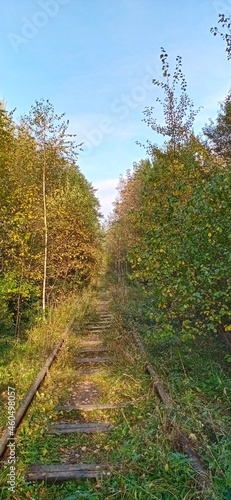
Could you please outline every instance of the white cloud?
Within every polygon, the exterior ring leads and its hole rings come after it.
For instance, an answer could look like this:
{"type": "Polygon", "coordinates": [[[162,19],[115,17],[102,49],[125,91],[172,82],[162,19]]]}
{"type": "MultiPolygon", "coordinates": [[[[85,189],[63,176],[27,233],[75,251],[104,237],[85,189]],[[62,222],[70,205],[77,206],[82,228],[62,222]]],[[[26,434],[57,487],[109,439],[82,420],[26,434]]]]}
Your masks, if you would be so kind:
{"type": "Polygon", "coordinates": [[[92,183],[95,189],[96,188],[97,189],[96,194],[96,195],[99,199],[101,204],[101,210],[104,216],[106,217],[111,212],[113,208],[112,204],[116,197],[117,192],[116,189],[117,185],[118,187],[119,180],[118,178],[114,178],[112,179],[107,179],[99,181],[96,181],[92,183]]]}

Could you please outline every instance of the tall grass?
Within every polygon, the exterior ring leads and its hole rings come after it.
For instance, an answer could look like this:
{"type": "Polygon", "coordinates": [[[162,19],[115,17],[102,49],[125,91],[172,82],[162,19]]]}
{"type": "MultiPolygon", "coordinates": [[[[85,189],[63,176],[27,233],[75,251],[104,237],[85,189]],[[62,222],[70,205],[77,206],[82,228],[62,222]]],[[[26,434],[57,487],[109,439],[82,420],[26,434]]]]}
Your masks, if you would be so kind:
{"type": "Polygon", "coordinates": [[[23,397],[47,358],[54,348],[62,338],[68,324],[73,320],[74,324],[75,330],[81,329],[85,321],[93,314],[94,306],[94,293],[90,289],[79,293],[78,295],[71,295],[58,307],[50,309],[48,316],[45,321],[26,332],[26,340],[17,341],[10,338],[4,338],[0,344],[0,351],[2,347],[0,366],[0,402],[2,409],[0,420],[0,431],[6,423],[7,416],[6,412],[7,406],[7,387],[10,385],[15,387],[16,391],[16,408],[23,397]]]}

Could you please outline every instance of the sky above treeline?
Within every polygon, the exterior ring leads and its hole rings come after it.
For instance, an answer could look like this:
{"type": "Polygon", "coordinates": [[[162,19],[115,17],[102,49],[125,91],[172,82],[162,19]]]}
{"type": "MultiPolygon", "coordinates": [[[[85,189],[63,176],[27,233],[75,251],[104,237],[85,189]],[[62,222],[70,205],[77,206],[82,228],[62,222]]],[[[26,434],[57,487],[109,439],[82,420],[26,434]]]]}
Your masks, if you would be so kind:
{"type": "Polygon", "coordinates": [[[104,216],[111,211],[120,174],[124,175],[127,169],[131,169],[134,163],[146,157],[146,151],[135,143],[145,143],[147,139],[160,144],[164,141],[158,138],[143,121],[143,111],[146,106],[155,106],[157,116],[161,121],[161,111],[156,102],[156,97],[161,96],[161,91],[152,85],[152,78],[161,79],[160,48],[164,47],[168,54],[172,70],[177,54],[183,57],[183,69],[188,85],[188,93],[196,107],[203,106],[195,122],[195,132],[199,132],[210,117],[216,116],[220,101],[224,100],[230,88],[231,62],[227,61],[224,42],[210,33],[210,28],[217,25],[218,13],[223,13],[227,16],[231,16],[231,0],[161,0],[78,0],[10,0],[0,4],[1,22],[0,45],[1,69],[0,98],[5,100],[9,111],[16,108],[15,119],[28,112],[35,99],[50,99],[58,114],[65,112],[70,122],[70,133],[77,133],[77,142],[84,142],[83,150],[79,155],[79,167],[90,182],[97,188],[104,216]]]}

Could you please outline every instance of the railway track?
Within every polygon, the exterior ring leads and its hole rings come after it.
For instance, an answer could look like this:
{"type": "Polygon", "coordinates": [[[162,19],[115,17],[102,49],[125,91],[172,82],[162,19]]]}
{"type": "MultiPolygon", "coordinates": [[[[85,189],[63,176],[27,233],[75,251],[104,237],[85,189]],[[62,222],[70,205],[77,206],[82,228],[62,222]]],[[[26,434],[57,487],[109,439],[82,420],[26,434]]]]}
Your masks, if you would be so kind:
{"type": "MultiPolygon", "coordinates": [[[[63,452],[59,458],[45,463],[29,463],[24,478],[26,483],[60,484],[72,480],[76,481],[93,479],[101,481],[120,471],[118,464],[110,464],[107,453],[105,461],[96,459],[97,454],[88,457],[87,461],[84,460],[84,453],[66,456],[65,452],[68,447],[66,440],[67,436],[77,440],[78,446],[84,451],[85,446],[81,446],[81,436],[88,436],[89,442],[94,442],[94,437],[100,434],[104,436],[104,443],[110,443],[110,433],[114,431],[120,420],[120,415],[126,419],[125,410],[132,411],[132,407],[142,404],[141,390],[138,394],[137,400],[122,397],[119,401],[111,401],[111,390],[108,402],[98,387],[97,378],[103,373],[109,374],[118,360],[118,353],[115,352],[114,347],[118,346],[118,341],[114,346],[108,343],[108,335],[112,327],[116,331],[112,316],[108,311],[106,301],[100,301],[98,308],[98,319],[97,324],[90,324],[82,335],[76,351],[72,353],[76,368],[76,382],[73,389],[69,393],[68,399],[60,401],[55,410],[55,418],[46,429],[46,433],[59,440],[60,448],[63,452]]],[[[178,428],[178,446],[188,457],[198,476],[202,490],[206,489],[208,482],[202,463],[187,438],[178,428]]],[[[166,392],[153,367],[145,358],[145,346],[139,337],[134,332],[134,349],[139,349],[144,364],[151,377],[153,386],[166,406],[172,408],[173,402],[166,392]]],[[[123,364],[129,356],[122,347],[119,352],[119,358],[124,355],[123,364]]],[[[24,410],[18,423],[22,421],[33,398],[32,396],[26,409],[24,404],[24,410]]],[[[58,346],[52,360],[54,360],[62,346],[63,342],[58,346]]],[[[34,386],[34,393],[38,390],[42,381],[40,372],[40,383],[34,386]]],[[[148,398],[152,397],[154,410],[156,402],[154,394],[149,394],[148,398]]],[[[49,368],[46,362],[46,370],[43,366],[43,379],[49,368]]],[[[2,444],[3,466],[6,458],[2,444]]],[[[7,443],[7,435],[5,431],[5,440],[7,443]]]]}
{"type": "MultiPolygon", "coordinates": [[[[61,435],[83,433],[92,434],[100,432],[108,432],[113,427],[108,424],[98,421],[85,421],[72,419],[68,422],[67,417],[68,413],[91,412],[99,410],[113,410],[124,406],[124,404],[111,404],[107,403],[103,404],[98,403],[94,393],[98,392],[93,389],[90,381],[91,375],[95,374],[95,366],[108,364],[113,362],[113,358],[105,354],[110,352],[109,348],[105,346],[103,336],[105,336],[107,329],[110,325],[111,317],[103,307],[98,310],[100,318],[97,327],[93,326],[89,326],[86,335],[86,340],[83,340],[76,359],[76,370],[80,369],[82,380],[78,385],[78,390],[80,397],[75,391],[72,395],[72,401],[57,407],[57,411],[63,415],[58,423],[51,424],[48,430],[51,434],[62,436],[61,435]],[[82,369],[87,365],[87,370],[82,369]],[[88,403],[91,398],[92,402],[88,403]],[[62,419],[65,418],[63,423],[62,419]]],[[[33,465],[29,465],[25,480],[28,481],[37,481],[58,482],[80,479],[99,478],[109,474],[107,464],[97,463],[92,464],[86,463],[75,463],[70,464],[62,463],[64,464],[33,465]]]]}

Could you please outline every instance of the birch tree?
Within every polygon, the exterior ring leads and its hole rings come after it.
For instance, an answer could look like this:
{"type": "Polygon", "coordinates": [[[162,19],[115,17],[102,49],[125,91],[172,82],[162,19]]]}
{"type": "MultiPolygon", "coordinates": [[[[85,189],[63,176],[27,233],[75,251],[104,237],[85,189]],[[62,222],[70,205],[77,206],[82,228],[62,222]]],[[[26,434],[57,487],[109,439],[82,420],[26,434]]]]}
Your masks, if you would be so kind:
{"type": "Polygon", "coordinates": [[[46,291],[47,277],[48,255],[48,240],[49,236],[48,232],[47,211],[47,196],[55,187],[63,172],[62,164],[62,160],[74,161],[76,157],[76,147],[81,145],[75,145],[73,139],[73,135],[67,132],[69,122],[64,120],[65,114],[57,115],[52,104],[47,100],[41,100],[35,102],[28,115],[23,117],[21,121],[21,128],[25,128],[30,135],[35,140],[37,152],[37,163],[40,171],[41,179],[41,199],[43,210],[43,227],[44,231],[43,248],[43,273],[42,296],[42,303],[43,317],[45,317],[46,307],[46,291]]]}

